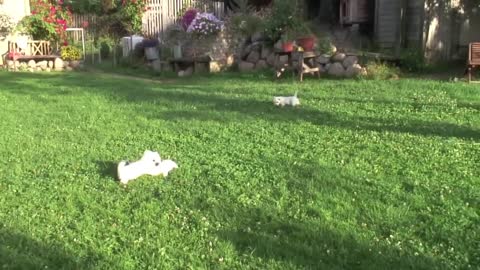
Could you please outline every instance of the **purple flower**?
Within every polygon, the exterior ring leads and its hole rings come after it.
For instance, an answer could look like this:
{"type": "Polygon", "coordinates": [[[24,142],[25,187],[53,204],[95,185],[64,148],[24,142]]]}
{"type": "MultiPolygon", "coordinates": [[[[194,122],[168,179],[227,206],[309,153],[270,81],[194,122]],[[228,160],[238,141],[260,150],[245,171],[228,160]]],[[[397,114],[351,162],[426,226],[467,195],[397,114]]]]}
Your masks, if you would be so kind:
{"type": "Polygon", "coordinates": [[[198,13],[197,10],[193,9],[188,9],[183,16],[181,22],[182,26],[186,31],[188,28],[195,19],[198,13]]]}

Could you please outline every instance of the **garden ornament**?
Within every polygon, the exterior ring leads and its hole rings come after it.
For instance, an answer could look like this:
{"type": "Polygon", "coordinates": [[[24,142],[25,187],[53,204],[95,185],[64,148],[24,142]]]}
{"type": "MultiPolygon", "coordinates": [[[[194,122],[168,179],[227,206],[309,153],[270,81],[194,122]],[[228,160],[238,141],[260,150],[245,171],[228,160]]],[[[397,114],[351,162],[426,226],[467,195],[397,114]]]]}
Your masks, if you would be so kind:
{"type": "Polygon", "coordinates": [[[174,161],[170,160],[161,160],[159,153],[154,151],[146,150],[140,160],[133,162],[123,161],[119,162],[117,169],[117,175],[119,179],[122,184],[126,184],[130,181],[135,179],[143,175],[148,175],[155,176],[162,175],[166,177],[170,171],[179,167],[174,161]]]}

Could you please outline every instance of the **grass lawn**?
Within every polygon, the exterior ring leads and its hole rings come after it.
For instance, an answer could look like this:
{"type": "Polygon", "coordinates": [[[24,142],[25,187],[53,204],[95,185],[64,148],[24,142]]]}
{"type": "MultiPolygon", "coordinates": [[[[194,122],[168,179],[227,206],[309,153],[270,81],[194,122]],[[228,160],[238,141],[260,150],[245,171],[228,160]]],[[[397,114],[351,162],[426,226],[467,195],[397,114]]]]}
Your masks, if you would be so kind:
{"type": "Polygon", "coordinates": [[[308,80],[302,84],[289,80],[272,83],[271,76],[232,74],[156,82],[93,73],[33,74],[0,72],[0,269],[480,269],[480,85],[408,79],[394,81],[308,80]],[[124,188],[114,179],[115,163],[122,159],[138,159],[145,149],[157,150],[165,158],[174,159],[181,166],[168,177],[143,177],[124,188]],[[270,98],[277,94],[291,94],[297,90],[302,102],[301,108],[275,108],[270,98]]]}

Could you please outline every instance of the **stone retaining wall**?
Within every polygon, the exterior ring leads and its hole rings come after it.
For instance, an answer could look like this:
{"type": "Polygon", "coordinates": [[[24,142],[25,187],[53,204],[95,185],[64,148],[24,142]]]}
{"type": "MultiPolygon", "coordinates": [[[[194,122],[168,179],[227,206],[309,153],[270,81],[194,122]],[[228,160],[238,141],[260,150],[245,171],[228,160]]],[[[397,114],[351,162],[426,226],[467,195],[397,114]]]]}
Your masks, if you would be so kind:
{"type": "Polygon", "coordinates": [[[13,60],[7,60],[7,64],[9,69],[13,69],[15,64],[18,70],[34,72],[45,71],[45,72],[56,71],[70,71],[83,68],[84,66],[83,61],[65,61],[60,58],[57,58],[53,60],[29,60],[25,61],[21,60],[16,60],[16,64],[13,60]]]}

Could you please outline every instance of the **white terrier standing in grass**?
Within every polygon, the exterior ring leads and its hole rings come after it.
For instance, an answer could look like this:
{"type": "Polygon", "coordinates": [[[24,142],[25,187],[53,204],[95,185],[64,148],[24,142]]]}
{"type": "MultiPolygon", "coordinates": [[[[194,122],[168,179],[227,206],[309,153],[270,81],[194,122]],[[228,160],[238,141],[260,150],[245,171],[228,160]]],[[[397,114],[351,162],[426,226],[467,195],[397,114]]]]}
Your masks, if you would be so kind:
{"type": "Polygon", "coordinates": [[[166,160],[162,161],[158,152],[154,152],[147,149],[140,160],[134,162],[122,161],[118,164],[117,170],[117,174],[119,179],[122,184],[126,184],[130,181],[135,179],[145,174],[155,176],[162,175],[166,177],[170,171],[179,167],[174,161],[170,160],[166,160]]]}
{"type": "Polygon", "coordinates": [[[273,101],[274,105],[283,107],[287,105],[288,106],[292,106],[294,107],[300,105],[300,101],[298,97],[297,96],[297,92],[298,92],[297,90],[293,96],[275,96],[273,99],[273,101]]]}

